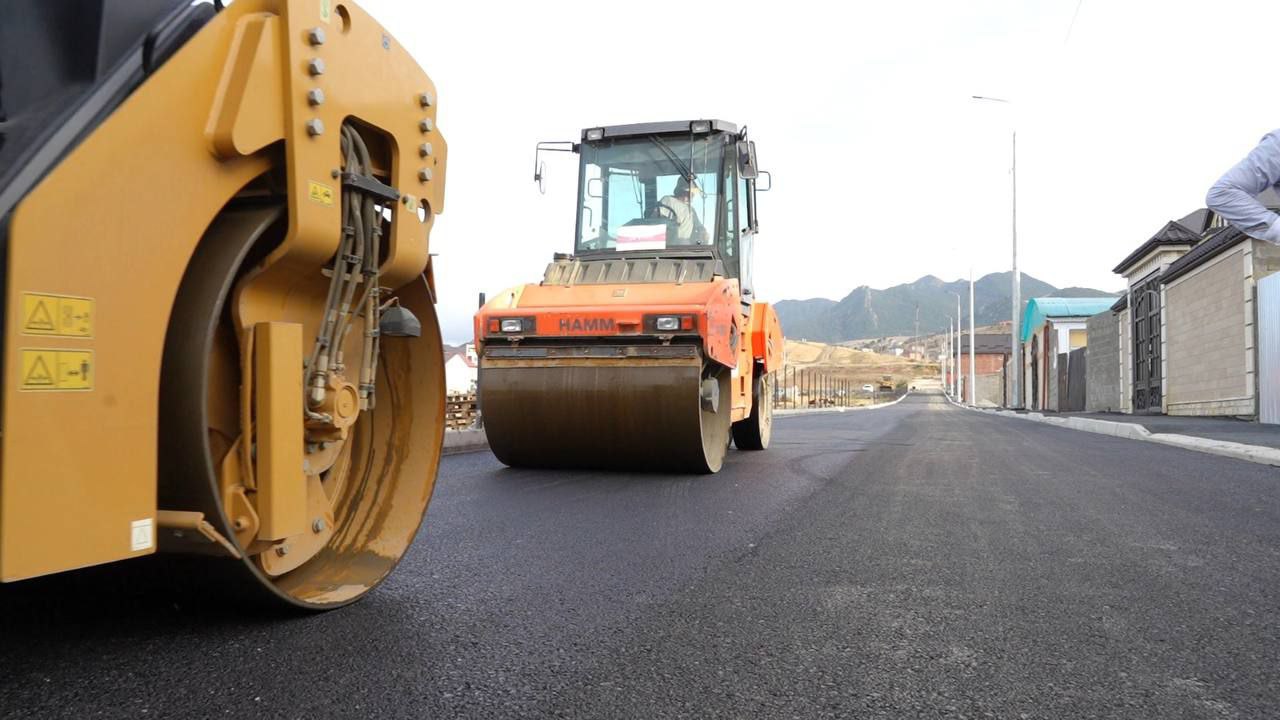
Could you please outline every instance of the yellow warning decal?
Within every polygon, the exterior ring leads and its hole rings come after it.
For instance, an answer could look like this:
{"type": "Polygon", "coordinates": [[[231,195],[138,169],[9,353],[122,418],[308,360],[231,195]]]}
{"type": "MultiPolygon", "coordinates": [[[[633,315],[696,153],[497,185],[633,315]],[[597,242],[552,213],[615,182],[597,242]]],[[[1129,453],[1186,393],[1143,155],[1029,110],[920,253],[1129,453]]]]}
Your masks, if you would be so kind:
{"type": "Polygon", "coordinates": [[[326,23],[330,23],[332,6],[331,0],[319,0],[320,19],[326,23]]]}
{"type": "Polygon", "coordinates": [[[22,333],[28,335],[56,336],[82,338],[93,338],[95,303],[93,299],[81,297],[23,292],[23,314],[22,333]]]}
{"type": "Polygon", "coordinates": [[[333,188],[314,181],[308,181],[309,195],[311,200],[326,206],[332,206],[334,202],[334,192],[333,188]]]}
{"type": "Polygon", "coordinates": [[[26,391],[92,391],[95,372],[93,350],[61,350],[21,348],[21,380],[19,389],[26,391]]]}

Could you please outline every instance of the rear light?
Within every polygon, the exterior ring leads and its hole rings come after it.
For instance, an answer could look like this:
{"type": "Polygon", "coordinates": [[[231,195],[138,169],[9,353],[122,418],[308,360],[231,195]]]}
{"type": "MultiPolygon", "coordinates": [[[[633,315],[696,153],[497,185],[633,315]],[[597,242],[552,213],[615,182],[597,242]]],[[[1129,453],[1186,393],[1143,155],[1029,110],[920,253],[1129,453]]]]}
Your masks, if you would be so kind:
{"type": "Polygon", "coordinates": [[[675,331],[681,329],[681,319],[676,316],[660,316],[655,319],[655,328],[660,331],[675,331]]]}
{"type": "Polygon", "coordinates": [[[500,320],[500,332],[505,333],[519,333],[523,331],[523,322],[521,318],[506,318],[500,320]]]}

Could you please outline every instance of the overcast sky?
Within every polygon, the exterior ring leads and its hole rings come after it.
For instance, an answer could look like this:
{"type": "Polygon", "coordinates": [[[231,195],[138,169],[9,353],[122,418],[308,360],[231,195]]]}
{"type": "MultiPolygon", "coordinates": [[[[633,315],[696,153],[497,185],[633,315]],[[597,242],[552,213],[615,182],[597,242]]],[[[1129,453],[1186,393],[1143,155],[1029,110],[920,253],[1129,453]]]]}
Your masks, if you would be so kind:
{"type": "Polygon", "coordinates": [[[573,247],[576,156],[551,157],[545,196],[532,183],[533,149],[538,140],[576,139],[584,126],[716,116],[748,127],[774,188],[760,200],[761,238],[756,257],[756,289],[762,299],[840,298],[859,285],[882,288],[932,273],[948,280],[1010,268],[1010,131],[1018,129],[1020,267],[1050,284],[1118,289],[1123,283],[1109,269],[1167,222],[1200,207],[1210,184],[1280,122],[1276,57],[1280,42],[1280,4],[1272,0],[1100,0],[861,2],[580,2],[496,3],[364,0],[362,4],[404,44],[438,85],[440,128],[449,143],[446,206],[431,235],[446,342],[469,339],[477,294],[538,280],[552,253],[573,247]],[[1008,98],[1013,105],[973,102],[974,93],[1008,98]]]}

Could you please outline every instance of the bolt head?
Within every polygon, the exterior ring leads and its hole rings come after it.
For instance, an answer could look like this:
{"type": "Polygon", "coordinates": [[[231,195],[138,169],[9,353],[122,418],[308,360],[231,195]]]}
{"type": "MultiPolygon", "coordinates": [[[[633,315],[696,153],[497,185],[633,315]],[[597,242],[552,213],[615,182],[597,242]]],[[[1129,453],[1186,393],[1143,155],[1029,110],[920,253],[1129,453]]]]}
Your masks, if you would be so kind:
{"type": "Polygon", "coordinates": [[[315,76],[322,75],[325,71],[325,62],[320,58],[312,58],[307,65],[307,69],[310,75],[315,76]]]}
{"type": "Polygon", "coordinates": [[[289,545],[281,545],[276,547],[275,551],[278,556],[282,557],[286,556],[289,552],[289,545]]]}
{"type": "Polygon", "coordinates": [[[318,88],[314,88],[308,91],[307,96],[308,104],[314,107],[321,105],[325,102],[325,95],[322,89],[318,88]]]}
{"type": "Polygon", "coordinates": [[[419,125],[421,132],[426,133],[431,132],[434,127],[433,121],[429,118],[425,118],[421,120],[419,125]]]}
{"type": "Polygon", "coordinates": [[[431,143],[424,143],[420,145],[419,150],[420,157],[430,157],[433,153],[433,147],[431,143]]]}
{"type": "Polygon", "coordinates": [[[429,168],[423,168],[419,170],[418,176],[421,182],[425,183],[431,180],[433,176],[432,170],[429,168]]]}
{"type": "Polygon", "coordinates": [[[317,518],[312,525],[313,532],[318,534],[322,532],[326,529],[326,525],[325,521],[321,518],[317,518]]]}
{"type": "Polygon", "coordinates": [[[424,92],[419,95],[419,100],[421,108],[427,108],[432,106],[436,100],[431,92],[424,92]]]}
{"type": "Polygon", "coordinates": [[[310,45],[315,46],[319,46],[324,44],[326,40],[326,35],[323,28],[317,27],[310,29],[307,33],[307,40],[310,45]]]}
{"type": "Polygon", "coordinates": [[[308,135],[314,137],[323,134],[324,130],[324,124],[319,118],[314,118],[306,121],[306,128],[308,135]]]}

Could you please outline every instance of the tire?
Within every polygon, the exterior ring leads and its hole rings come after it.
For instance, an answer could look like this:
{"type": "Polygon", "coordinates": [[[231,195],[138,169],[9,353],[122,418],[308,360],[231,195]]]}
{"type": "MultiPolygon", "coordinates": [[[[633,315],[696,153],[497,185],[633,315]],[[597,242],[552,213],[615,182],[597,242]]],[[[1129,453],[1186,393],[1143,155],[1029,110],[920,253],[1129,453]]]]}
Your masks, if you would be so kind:
{"type": "Polygon", "coordinates": [[[757,374],[753,384],[752,401],[752,411],[749,417],[732,425],[733,443],[740,450],[763,450],[768,448],[771,439],[772,417],[771,393],[772,385],[771,377],[766,374],[757,374]]]}

